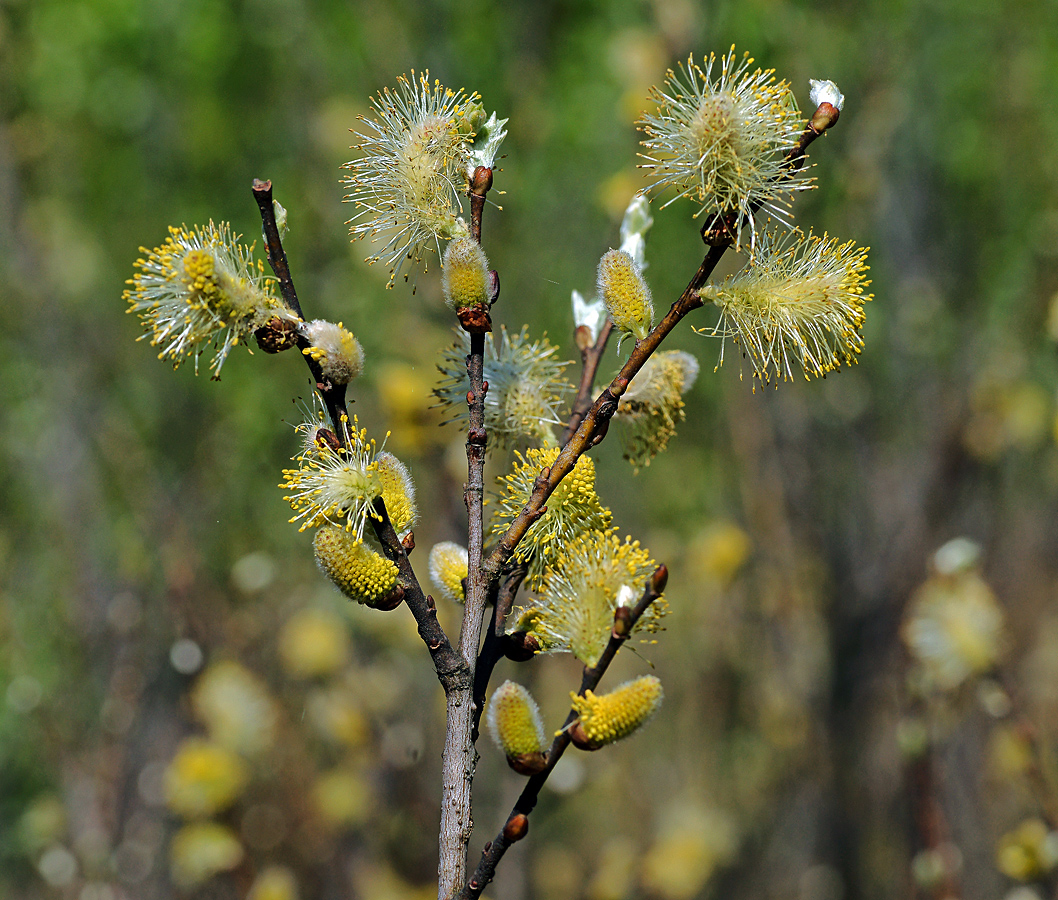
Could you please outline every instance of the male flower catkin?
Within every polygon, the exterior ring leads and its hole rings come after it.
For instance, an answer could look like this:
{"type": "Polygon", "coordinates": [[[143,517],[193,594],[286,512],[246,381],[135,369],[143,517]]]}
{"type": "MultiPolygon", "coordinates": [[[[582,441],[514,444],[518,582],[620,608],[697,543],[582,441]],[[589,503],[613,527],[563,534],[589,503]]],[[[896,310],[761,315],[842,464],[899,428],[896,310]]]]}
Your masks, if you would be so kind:
{"type": "Polygon", "coordinates": [[[362,373],[364,362],[363,349],[352,333],[343,327],[342,323],[334,323],[320,319],[302,324],[300,331],[312,345],[304,350],[304,354],[311,357],[317,361],[325,378],[337,385],[347,384],[362,373]]]}
{"type": "Polygon", "coordinates": [[[373,441],[368,441],[365,429],[358,429],[355,417],[351,430],[346,419],[342,423],[345,434],[345,447],[333,445],[321,436],[332,433],[321,430],[319,423],[310,421],[298,426],[298,430],[313,439],[304,441],[302,451],[293,459],[299,464],[297,469],[283,469],[285,480],[279,486],[292,492],[285,498],[296,513],[291,522],[302,521],[299,531],[324,524],[341,525],[361,539],[367,518],[375,516],[371,502],[384,492],[373,441]]]}
{"type": "Polygon", "coordinates": [[[525,687],[508,680],[497,688],[489,702],[486,721],[489,732],[497,746],[503,751],[511,767],[522,774],[532,774],[542,769],[545,764],[543,752],[546,748],[544,729],[537,704],[525,687]]]}
{"type": "MultiPolygon", "coordinates": [[[[485,399],[485,427],[489,434],[488,449],[507,449],[525,437],[547,445],[555,443],[552,427],[561,424],[558,411],[564,397],[572,388],[561,375],[568,363],[557,359],[558,348],[550,344],[545,337],[537,341],[530,341],[525,328],[513,335],[500,326],[499,340],[486,340],[482,375],[489,386],[485,399]]],[[[452,421],[466,421],[469,415],[466,399],[470,386],[465,360],[470,348],[470,339],[466,332],[460,331],[455,345],[444,350],[438,369],[443,377],[434,393],[452,421]]]]}
{"type": "Polygon", "coordinates": [[[633,379],[620,399],[616,418],[626,426],[622,433],[624,456],[637,467],[649,465],[654,456],[663,451],[675,433],[676,425],[685,419],[683,395],[695,382],[699,369],[698,361],[688,353],[673,350],[657,352],[649,358],[633,379]]]}
{"type": "Polygon", "coordinates": [[[464,581],[468,576],[468,553],[467,549],[453,542],[446,541],[435,544],[429,555],[428,565],[431,581],[437,591],[443,598],[456,603],[465,603],[465,592],[464,581]]]}
{"type": "Polygon", "coordinates": [[[342,593],[358,603],[372,607],[384,606],[396,585],[398,573],[396,565],[363,540],[359,539],[345,529],[329,525],[325,525],[316,532],[313,543],[316,560],[321,569],[342,593]]]}
{"type": "MultiPolygon", "coordinates": [[[[538,598],[522,610],[514,629],[531,635],[545,652],[570,652],[586,665],[593,666],[609,642],[614,623],[614,615],[619,606],[632,606],[638,601],[656,567],[647,550],[641,547],[638,541],[620,540],[614,532],[593,530],[559,544],[554,560],[538,588],[538,598]]],[[[658,597],[638,620],[634,632],[657,632],[661,627],[661,619],[667,612],[667,603],[658,597]]]]}
{"type": "Polygon", "coordinates": [[[388,515],[395,531],[400,538],[407,536],[418,521],[418,512],[415,500],[415,487],[407,467],[396,457],[387,451],[383,451],[376,456],[377,473],[382,486],[382,495],[388,515]]]}
{"type": "MultiPolygon", "coordinates": [[[[588,531],[603,530],[609,526],[613,514],[601,504],[595,489],[595,470],[593,460],[585,454],[580,457],[571,472],[562,480],[548,499],[545,513],[530,528],[514,552],[517,561],[528,563],[527,584],[535,589],[543,579],[545,571],[576,536],[588,531]]],[[[536,477],[543,467],[552,465],[558,457],[559,448],[529,448],[524,455],[516,451],[517,459],[510,474],[504,478],[504,492],[498,499],[491,526],[492,533],[502,535],[521,511],[528,500],[536,477]]]]}
{"type": "Polygon", "coordinates": [[[299,319],[270,293],[274,280],[265,276],[262,263],[253,259],[252,248],[238,244],[227,223],[210,224],[204,227],[171,227],[169,236],[159,248],[140,250],[147,256],[136,261],[138,270],[123,296],[130,304],[128,312],[136,312],[147,329],[152,346],[160,347],[159,358],[172,360],[174,367],[189,357],[194,359],[196,374],[202,349],[210,343],[216,350],[209,367],[217,378],[230,349],[274,317],[293,322],[299,319]]]}
{"type": "Polygon", "coordinates": [[[611,249],[601,257],[598,269],[598,291],[617,330],[625,334],[631,334],[638,340],[645,338],[653,325],[653,308],[650,290],[637,265],[627,251],[611,249]]]}
{"type": "Polygon", "coordinates": [[[653,175],[652,191],[672,186],[676,195],[664,205],[686,196],[701,204],[695,217],[705,213],[712,221],[730,212],[736,214],[735,243],[740,246],[743,225],[748,223],[755,238],[755,207],[784,221],[790,192],[813,186],[803,170],[792,170],[785,166],[786,155],[798,139],[804,126],[793,95],[786,81],[775,82],[774,70],[749,69],[753,61],[747,54],[737,61],[733,48],[719,60],[719,75],[714,81],[713,70],[718,61],[712,54],[701,69],[690,56],[678,73],[668,71],[665,89],[653,88],[652,97],[658,104],[657,112],[644,115],[638,125],[645,135],[642,167],[653,175]]]}
{"type": "Polygon", "coordinates": [[[440,253],[440,242],[466,234],[466,225],[459,215],[461,208],[459,196],[467,184],[466,167],[478,120],[483,120],[483,112],[474,95],[447,89],[435,81],[431,84],[428,71],[417,76],[413,70],[411,77],[400,76],[395,90],[385,89],[370,101],[377,118],[370,120],[360,117],[365,126],[356,149],[363,155],[343,166],[352,172],[342,181],[348,190],[344,200],[355,204],[357,211],[347,223],[353,240],[370,236],[373,241],[387,241],[371,262],[382,261],[391,268],[390,285],[407,259],[418,261],[431,244],[440,253]]]}
{"type": "Polygon", "coordinates": [[[582,749],[594,750],[631,735],[650,719],[661,705],[663,692],[659,679],[651,675],[645,675],[625,683],[608,694],[598,696],[588,689],[583,696],[571,693],[573,708],[580,718],[570,727],[570,735],[575,745],[582,749]]]}
{"type": "Polygon", "coordinates": [[[486,308],[490,301],[490,277],[487,257],[478,242],[468,237],[459,237],[449,243],[443,257],[442,280],[443,295],[447,306],[454,312],[474,308],[486,308]]]}
{"type": "MultiPolygon", "coordinates": [[[[754,375],[763,382],[792,379],[794,368],[802,371],[807,379],[838,369],[842,364],[853,364],[864,345],[860,330],[865,320],[864,304],[873,297],[863,291],[871,282],[865,278],[867,248],[856,248],[851,241],[841,244],[836,239],[791,232],[777,238],[771,233],[761,233],[755,254],[746,268],[718,285],[708,285],[700,291],[701,298],[710,300],[722,311],[721,320],[714,329],[695,329],[711,336],[733,337],[750,359],[754,375]]],[[[723,344],[719,364],[723,364],[723,344]]]]}

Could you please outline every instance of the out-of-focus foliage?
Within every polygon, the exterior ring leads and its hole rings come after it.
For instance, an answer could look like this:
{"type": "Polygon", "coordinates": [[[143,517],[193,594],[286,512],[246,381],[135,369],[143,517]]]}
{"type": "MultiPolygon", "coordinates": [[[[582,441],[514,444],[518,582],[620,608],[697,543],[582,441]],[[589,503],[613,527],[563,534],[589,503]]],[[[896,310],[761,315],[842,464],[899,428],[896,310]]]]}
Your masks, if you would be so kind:
{"type": "MultiPolygon", "coordinates": [[[[311,390],[297,361],[233,349],[219,384],[158,362],[119,299],[140,247],[160,245],[169,225],[228,221],[251,242],[260,230],[249,181],[269,177],[289,214],[288,254],[307,313],[343,321],[363,343],[366,361],[354,409],[412,468],[427,526],[417,544],[462,539],[462,437],[430,410],[435,361],[452,339],[436,270],[386,292],[387,270],[363,265],[365,245],[348,245],[339,169],[369,96],[413,68],[474,91],[510,122],[483,242],[504,283],[493,321],[550,337],[571,360],[570,290],[588,290],[632,193],[641,186],[633,124],[669,65],[738,44],[792,83],[804,109],[810,78],[833,78],[847,97],[839,125],[811,149],[819,188],[795,201],[798,223],[870,246],[872,291],[860,364],[820,381],[753,393],[731,364],[711,375],[719,344],[683,328],[672,343],[704,363],[669,449],[635,476],[612,438],[594,453],[600,497],[671,570],[666,640],[640,651],[664,677],[666,703],[644,732],[610,749],[563,759],[533,818],[532,834],[507,857],[489,896],[616,900],[631,897],[896,897],[957,887],[968,900],[1001,896],[1020,880],[1054,893],[1053,747],[1058,710],[1058,418],[1056,414],[1058,315],[1058,6],[1049,1],[803,3],[790,0],[462,4],[161,0],[13,0],[0,6],[0,267],[6,311],[0,353],[0,895],[18,898],[288,898],[415,898],[433,894],[442,703],[410,616],[355,607],[325,585],[276,485],[297,447],[295,398],[311,390]],[[917,693],[900,636],[910,599],[927,580],[932,552],[960,534],[981,545],[979,576],[1006,621],[996,668],[944,695],[917,693]],[[945,834],[923,833],[917,814],[928,800],[944,811],[945,834]]],[[[701,258],[689,204],[655,211],[644,270],[659,314],[679,294],[701,258]]],[[[483,743],[472,854],[496,832],[520,779],[483,743]]],[[[530,684],[546,723],[562,721],[576,669],[552,657],[496,672],[530,684]]],[[[625,659],[600,690],[640,673],[625,659]]],[[[601,376],[618,364],[611,345],[601,376]]],[[[425,578],[425,548],[412,558],[425,578]]]]}

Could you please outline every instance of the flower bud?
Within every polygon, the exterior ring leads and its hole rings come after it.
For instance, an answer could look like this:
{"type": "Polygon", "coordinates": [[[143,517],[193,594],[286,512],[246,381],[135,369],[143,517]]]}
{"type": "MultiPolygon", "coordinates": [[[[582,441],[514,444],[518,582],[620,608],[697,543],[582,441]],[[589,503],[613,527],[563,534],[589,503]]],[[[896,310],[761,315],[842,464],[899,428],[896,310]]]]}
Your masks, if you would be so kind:
{"type": "Polygon", "coordinates": [[[521,813],[516,813],[511,816],[505,825],[503,831],[504,839],[511,843],[517,842],[526,836],[529,826],[528,817],[521,813]]]}
{"type": "Polygon", "coordinates": [[[260,349],[265,353],[274,354],[289,349],[295,345],[298,326],[296,322],[273,316],[260,328],[255,331],[254,335],[260,349]]]}
{"type": "Polygon", "coordinates": [[[632,334],[639,340],[645,338],[653,324],[653,309],[650,291],[631,255],[621,250],[609,250],[600,260],[598,271],[598,291],[604,302],[614,325],[619,331],[632,334]]]}
{"type": "Polygon", "coordinates": [[[487,715],[488,729],[495,742],[506,755],[509,765],[521,774],[533,774],[542,770],[546,764],[543,754],[545,747],[545,737],[538,707],[526,688],[511,681],[505,681],[494,693],[489,703],[487,715]]]}
{"type": "Polygon", "coordinates": [[[345,329],[341,323],[336,324],[320,319],[301,325],[302,334],[313,344],[302,352],[319,362],[323,376],[338,385],[348,384],[352,379],[360,375],[363,369],[364,357],[362,348],[351,332],[345,329]]]}
{"type": "Polygon", "coordinates": [[[382,556],[353,534],[340,527],[326,525],[318,530],[313,541],[316,560],[321,569],[342,593],[359,603],[376,608],[385,605],[397,582],[398,569],[394,563],[382,556]]]}
{"type": "Polygon", "coordinates": [[[663,694],[661,683],[655,676],[646,675],[625,683],[609,694],[598,696],[588,689],[583,696],[571,694],[574,709],[580,718],[570,729],[570,735],[575,745],[582,749],[594,750],[630,735],[645,723],[660,706],[663,694]]]}

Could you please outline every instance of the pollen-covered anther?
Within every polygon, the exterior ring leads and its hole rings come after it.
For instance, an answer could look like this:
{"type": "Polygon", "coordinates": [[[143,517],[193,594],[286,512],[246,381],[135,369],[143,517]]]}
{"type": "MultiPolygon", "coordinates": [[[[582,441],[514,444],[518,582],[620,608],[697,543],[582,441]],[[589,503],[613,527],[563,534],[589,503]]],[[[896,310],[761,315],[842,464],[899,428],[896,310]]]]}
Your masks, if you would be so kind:
{"type": "Polygon", "coordinates": [[[324,573],[344,595],[361,604],[380,609],[391,609],[398,605],[403,597],[403,592],[397,584],[398,571],[396,565],[343,528],[326,525],[317,531],[313,543],[316,561],[324,573]]]}
{"type": "Polygon", "coordinates": [[[324,377],[337,385],[347,384],[362,373],[364,362],[363,349],[352,333],[343,327],[342,323],[334,323],[320,319],[302,324],[300,331],[311,344],[302,352],[317,362],[324,377]]]}
{"type": "Polygon", "coordinates": [[[576,746],[585,750],[594,750],[629,736],[646,723],[661,705],[663,692],[660,680],[653,675],[645,675],[623,684],[610,693],[603,695],[597,695],[588,689],[583,696],[571,693],[572,705],[579,717],[569,730],[570,738],[576,746]]]}
{"type": "Polygon", "coordinates": [[[540,771],[546,766],[544,751],[546,747],[544,731],[538,707],[527,689],[516,683],[508,680],[498,687],[489,702],[487,713],[487,724],[489,732],[496,744],[504,753],[511,768],[522,774],[530,775],[540,771]]]}
{"type": "Polygon", "coordinates": [[[616,328],[621,332],[632,335],[638,340],[645,338],[652,327],[654,314],[650,290],[637,265],[628,252],[611,249],[601,257],[598,269],[598,291],[616,328]]]}
{"type": "Polygon", "coordinates": [[[453,542],[444,541],[437,544],[431,549],[428,566],[431,581],[439,594],[450,602],[465,603],[465,580],[468,576],[468,553],[467,549],[453,542]]]}

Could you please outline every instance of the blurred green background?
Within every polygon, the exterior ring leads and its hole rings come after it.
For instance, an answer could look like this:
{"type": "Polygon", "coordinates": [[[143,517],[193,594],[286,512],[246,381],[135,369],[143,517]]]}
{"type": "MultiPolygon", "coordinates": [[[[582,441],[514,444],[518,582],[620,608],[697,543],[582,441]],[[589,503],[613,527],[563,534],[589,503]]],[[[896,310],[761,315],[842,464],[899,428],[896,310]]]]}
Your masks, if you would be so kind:
{"type": "MultiPolygon", "coordinates": [[[[670,344],[696,354],[703,368],[670,451],[635,477],[612,440],[596,452],[601,494],[619,524],[669,565],[672,614],[659,644],[619,661],[608,683],[654,668],[668,691],[660,716],[628,744],[569,759],[487,896],[511,899],[1004,897],[1022,875],[1034,897],[1054,892],[1053,861],[1017,868],[996,855],[1005,834],[1028,817],[1048,817],[1058,696],[1058,479],[1055,342],[1058,338],[1058,6],[1049,0],[1010,3],[631,0],[485,3],[265,0],[6,0],[0,4],[0,264],[6,324],[0,336],[0,896],[18,898],[406,898],[433,896],[443,707],[409,615],[350,608],[320,576],[276,486],[295,445],[293,399],[311,390],[298,360],[234,351],[219,383],[157,362],[120,297],[141,245],[157,246],[171,224],[227,220],[250,241],[261,229],[249,183],[268,177],[291,216],[287,252],[306,313],[342,321],[363,341],[368,361],[353,410],[410,465],[421,495],[418,569],[434,540],[460,539],[462,440],[428,409],[437,353],[452,337],[435,270],[393,290],[346,237],[339,170],[369,96],[413,68],[475,91],[511,123],[483,242],[504,283],[495,321],[549,335],[573,359],[568,297],[593,286],[599,254],[616,243],[621,211],[641,185],[634,122],[669,65],[737,45],[788,80],[806,108],[808,78],[834,78],[848,98],[839,125],[811,149],[819,189],[796,201],[798,224],[871,246],[872,284],[861,365],[821,381],[754,391],[731,362],[714,374],[719,345],[682,327],[670,344]],[[959,534],[974,539],[1006,619],[1001,681],[1019,715],[983,712],[971,688],[923,713],[907,695],[900,622],[935,549],[959,534]],[[231,734],[228,757],[182,757],[207,789],[195,815],[172,799],[182,773],[172,760],[189,736],[231,734]],[[910,725],[932,735],[927,755],[907,756],[910,725]]],[[[701,258],[691,205],[656,210],[646,273],[659,309],[677,297],[701,258]]],[[[522,780],[483,742],[472,860],[502,822],[522,780]]],[[[518,670],[557,727],[578,674],[568,659],[542,659],[518,670]]]]}

